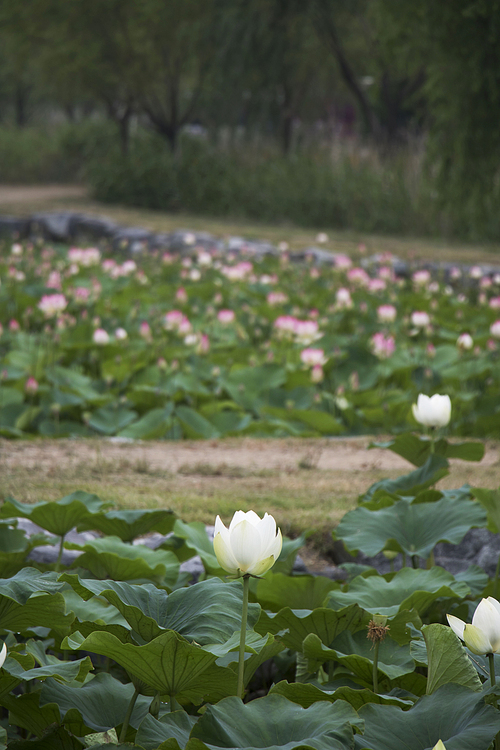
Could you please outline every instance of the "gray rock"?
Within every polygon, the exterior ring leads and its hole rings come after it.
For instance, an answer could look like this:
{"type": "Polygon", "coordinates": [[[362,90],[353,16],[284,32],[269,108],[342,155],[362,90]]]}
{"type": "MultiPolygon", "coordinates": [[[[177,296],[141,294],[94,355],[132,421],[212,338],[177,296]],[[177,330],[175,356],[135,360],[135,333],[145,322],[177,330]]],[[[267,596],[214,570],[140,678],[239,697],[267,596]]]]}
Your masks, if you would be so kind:
{"type": "Polygon", "coordinates": [[[77,216],[72,212],[51,212],[47,213],[38,213],[31,216],[30,233],[33,236],[40,236],[50,241],[61,242],[67,242],[71,240],[72,236],[72,223],[77,216]]]}
{"type": "Polygon", "coordinates": [[[114,233],[111,240],[113,248],[120,250],[127,250],[133,254],[143,252],[149,245],[153,236],[153,233],[139,227],[126,227],[120,229],[114,233]]]}
{"type": "Polygon", "coordinates": [[[0,237],[6,237],[11,238],[14,240],[20,240],[25,239],[29,236],[30,226],[30,219],[17,218],[6,216],[0,216],[0,237]]]}

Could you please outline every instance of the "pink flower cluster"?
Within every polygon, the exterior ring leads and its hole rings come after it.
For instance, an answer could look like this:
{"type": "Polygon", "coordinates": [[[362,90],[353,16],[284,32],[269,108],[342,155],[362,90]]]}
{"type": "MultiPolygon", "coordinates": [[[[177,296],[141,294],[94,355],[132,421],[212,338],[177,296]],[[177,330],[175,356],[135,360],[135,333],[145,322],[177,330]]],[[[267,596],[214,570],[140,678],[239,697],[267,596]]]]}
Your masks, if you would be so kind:
{"type": "Polygon", "coordinates": [[[253,266],[251,262],[247,261],[242,261],[234,266],[223,266],[221,269],[221,273],[227,278],[232,281],[241,281],[246,279],[253,271],[253,266]]]}
{"type": "Polygon", "coordinates": [[[164,318],[164,326],[166,330],[174,331],[182,335],[188,334],[191,330],[192,327],[190,322],[186,316],[179,310],[174,310],[167,312],[164,318]]]}
{"type": "Polygon", "coordinates": [[[393,336],[385,336],[382,332],[377,332],[371,337],[370,344],[373,354],[380,359],[387,359],[395,352],[395,340],[393,336]]]}
{"type": "Polygon", "coordinates": [[[313,320],[300,320],[292,316],[280,316],[275,320],[274,325],[279,334],[287,336],[287,334],[295,338],[297,342],[307,346],[322,335],[318,332],[319,327],[317,321],[313,320]]]}
{"type": "Polygon", "coordinates": [[[37,306],[44,314],[48,318],[52,317],[63,311],[67,306],[68,302],[66,298],[63,294],[54,294],[50,295],[43,295],[37,306]]]}
{"type": "Polygon", "coordinates": [[[98,248],[88,248],[84,249],[80,248],[70,248],[67,255],[69,262],[86,267],[99,264],[101,259],[101,254],[98,248]]]}

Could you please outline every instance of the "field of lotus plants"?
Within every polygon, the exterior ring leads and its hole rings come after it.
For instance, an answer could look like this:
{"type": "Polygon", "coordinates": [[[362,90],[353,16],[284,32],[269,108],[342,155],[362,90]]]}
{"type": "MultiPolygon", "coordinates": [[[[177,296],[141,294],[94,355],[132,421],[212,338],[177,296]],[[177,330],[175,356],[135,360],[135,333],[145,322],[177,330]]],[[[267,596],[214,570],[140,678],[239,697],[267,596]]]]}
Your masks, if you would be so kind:
{"type": "MultiPolygon", "coordinates": [[[[498,570],[492,579],[477,565],[454,574],[434,564],[434,548],[440,540],[457,545],[469,529],[487,527],[497,534],[500,528],[500,492],[467,486],[438,492],[434,484],[449,471],[448,456],[480,461],[484,448],[479,442],[450,443],[405,432],[385,444],[387,448],[407,458],[415,467],[409,474],[372,485],[333,532],[349,550],[374,555],[382,550],[394,569],[385,575],[354,560],[339,567],[339,580],[294,572],[294,560],[306,537],[283,539],[272,516],[236,511],[228,526],[216,517],[213,542],[202,522],[185,523],[168,510],[119,510],[83,491],[76,491],[56,502],[27,504],[8,497],[0,507],[0,747],[15,750],[103,750],[110,747],[133,750],[367,750],[486,750],[497,747],[500,736],[500,604],[498,600],[498,570]],[[55,544],[55,563],[36,563],[30,552],[55,544]],[[198,554],[203,571],[195,582],[182,564],[198,554]],[[73,530],[99,532],[90,539],[69,537],[73,530]]],[[[430,427],[446,420],[449,402],[445,396],[435,401],[420,398],[414,414],[430,427]]]]}
{"type": "Polygon", "coordinates": [[[476,564],[453,573],[434,563],[437,543],[459,544],[471,528],[500,532],[500,491],[467,486],[439,491],[435,485],[450,472],[449,458],[480,461],[485,450],[482,442],[450,442],[442,435],[500,435],[498,351],[500,336],[500,278],[471,268],[465,279],[460,269],[450,269],[446,278],[433,278],[424,269],[401,281],[395,277],[390,257],[378,258],[369,272],[337,254],[334,266],[291,263],[286,250],[274,258],[218,256],[194,245],[178,257],[161,251],[132,259],[98,249],[8,243],[3,250],[0,293],[0,433],[8,438],[101,435],[137,439],[157,438],[357,434],[376,431],[394,434],[379,445],[407,459],[414,467],[408,474],[372,484],[331,533],[354,557],[338,567],[337,580],[298,571],[293,563],[307,536],[283,538],[272,516],[237,510],[231,519],[214,518],[213,537],[201,522],[186,523],[168,509],[122,510],[80,489],[58,501],[29,504],[5,497],[0,509],[0,750],[71,750],[115,748],[137,750],[487,750],[500,747],[500,561],[492,578],[476,564]],[[384,574],[355,560],[357,550],[370,557],[382,553],[392,570],[384,574]],[[199,556],[201,573],[195,579],[184,563],[199,556]],[[36,553],[52,545],[53,561],[36,553]]]}
{"type": "Polygon", "coordinates": [[[452,398],[451,430],[454,435],[500,436],[500,275],[471,268],[465,274],[458,266],[441,275],[418,269],[406,279],[395,278],[391,255],[381,256],[367,270],[338,253],[330,265],[291,262],[286,249],[271,258],[211,252],[188,241],[182,254],[157,251],[133,256],[104,249],[57,246],[44,243],[4,243],[0,259],[0,434],[7,437],[42,436],[116,436],[139,439],[215,438],[223,436],[305,436],[400,432],[415,425],[410,408],[418,394],[446,393],[452,398]]]}

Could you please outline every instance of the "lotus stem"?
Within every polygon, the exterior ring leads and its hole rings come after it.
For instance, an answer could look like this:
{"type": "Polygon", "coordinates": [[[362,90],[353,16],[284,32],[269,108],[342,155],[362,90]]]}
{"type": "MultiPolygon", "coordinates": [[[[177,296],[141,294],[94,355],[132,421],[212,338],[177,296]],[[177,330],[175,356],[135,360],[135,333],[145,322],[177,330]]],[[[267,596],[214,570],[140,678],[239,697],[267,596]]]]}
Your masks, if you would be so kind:
{"type": "Polygon", "coordinates": [[[402,553],[402,566],[404,569],[407,565],[406,556],[406,554],[403,550],[402,553]]]}
{"type": "Polygon", "coordinates": [[[374,693],[378,694],[378,656],[380,641],[375,641],[374,644],[373,668],[372,675],[373,673],[373,689],[374,693]]]}
{"type": "Polygon", "coordinates": [[[488,654],[490,673],[490,677],[491,687],[495,686],[496,682],[495,668],[494,661],[494,656],[493,652],[488,654]]]}
{"type": "Polygon", "coordinates": [[[64,547],[64,543],[65,535],[62,535],[61,538],[59,548],[58,556],[56,561],[55,570],[57,572],[59,572],[64,547]]]}
{"type": "Polygon", "coordinates": [[[119,743],[125,742],[127,732],[129,724],[135,705],[137,699],[139,695],[139,692],[136,688],[128,706],[124,721],[122,727],[119,738],[119,743]]]}
{"type": "Polygon", "coordinates": [[[495,572],[494,581],[493,594],[494,598],[497,598],[498,585],[498,581],[500,572],[500,555],[499,557],[495,572]]]}
{"type": "Polygon", "coordinates": [[[412,555],[412,567],[415,569],[419,568],[419,560],[417,555],[412,555]]]}
{"type": "Polygon", "coordinates": [[[430,569],[435,566],[435,561],[434,550],[431,550],[431,551],[427,560],[427,569],[430,569]]]}
{"type": "Polygon", "coordinates": [[[243,596],[242,617],[240,639],[238,676],[237,689],[237,698],[238,696],[241,700],[243,696],[244,670],[244,661],[245,651],[246,633],[248,609],[249,585],[249,576],[245,575],[243,578],[243,596]]]}

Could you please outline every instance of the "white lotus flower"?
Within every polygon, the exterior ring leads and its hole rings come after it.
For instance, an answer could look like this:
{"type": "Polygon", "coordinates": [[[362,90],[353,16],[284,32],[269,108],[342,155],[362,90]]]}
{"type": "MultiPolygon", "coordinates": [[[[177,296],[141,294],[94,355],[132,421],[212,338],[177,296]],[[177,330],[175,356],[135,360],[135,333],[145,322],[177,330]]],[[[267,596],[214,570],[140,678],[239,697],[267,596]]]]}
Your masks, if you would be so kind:
{"type": "Polygon", "coordinates": [[[428,427],[441,427],[445,426],[449,423],[451,415],[451,401],[449,395],[434,394],[431,398],[423,394],[419,394],[417,401],[412,407],[413,415],[417,422],[428,427]]]}
{"type": "Polygon", "coordinates": [[[215,523],[214,544],[214,551],[220,566],[229,573],[233,575],[263,575],[273,566],[280,554],[282,546],[282,538],[281,531],[276,529],[276,523],[274,517],[266,513],[262,519],[253,511],[244,512],[240,510],[234,514],[228,529],[217,515],[215,523]]]}
{"type": "Polygon", "coordinates": [[[2,667],[4,663],[7,656],[7,647],[5,643],[4,643],[0,652],[0,668],[2,667]]]}
{"type": "Polygon", "coordinates": [[[467,624],[453,615],[447,615],[448,622],[455,633],[465,644],[470,651],[478,655],[500,653],[500,603],[490,595],[487,599],[483,598],[474,613],[471,624],[467,624]]]}

